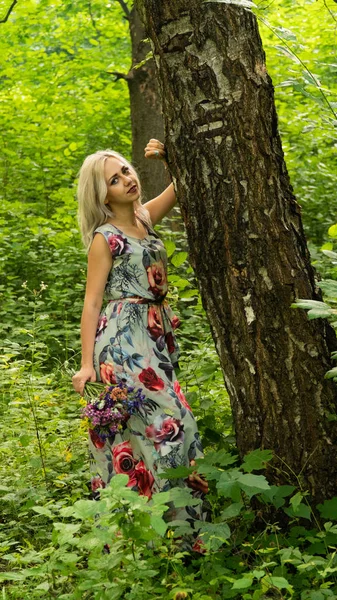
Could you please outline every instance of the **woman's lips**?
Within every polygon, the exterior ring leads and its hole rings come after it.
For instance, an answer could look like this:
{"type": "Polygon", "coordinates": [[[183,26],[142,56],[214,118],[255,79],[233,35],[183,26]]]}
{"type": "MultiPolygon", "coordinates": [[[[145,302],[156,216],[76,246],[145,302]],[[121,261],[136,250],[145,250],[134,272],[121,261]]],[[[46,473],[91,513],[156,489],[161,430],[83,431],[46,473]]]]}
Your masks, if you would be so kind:
{"type": "Polygon", "coordinates": [[[137,185],[132,186],[130,189],[129,189],[127,193],[129,194],[130,193],[135,193],[137,190],[137,185]]]}

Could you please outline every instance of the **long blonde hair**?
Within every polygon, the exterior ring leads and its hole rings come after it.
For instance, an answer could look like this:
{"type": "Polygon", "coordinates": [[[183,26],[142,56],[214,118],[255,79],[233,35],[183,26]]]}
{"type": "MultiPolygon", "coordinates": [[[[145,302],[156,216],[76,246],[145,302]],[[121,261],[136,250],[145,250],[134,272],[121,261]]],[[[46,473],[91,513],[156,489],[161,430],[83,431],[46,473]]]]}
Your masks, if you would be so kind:
{"type": "Polygon", "coordinates": [[[108,149],[97,152],[86,157],[79,172],[79,177],[77,193],[78,201],[78,219],[84,245],[89,250],[95,229],[114,216],[108,205],[104,204],[107,194],[107,187],[104,175],[104,166],[106,161],[109,157],[121,159],[135,176],[140,194],[139,198],[134,202],[135,208],[135,212],[143,220],[151,226],[149,212],[141,205],[141,188],[138,176],[134,168],[122,155],[117,152],[108,149]]]}

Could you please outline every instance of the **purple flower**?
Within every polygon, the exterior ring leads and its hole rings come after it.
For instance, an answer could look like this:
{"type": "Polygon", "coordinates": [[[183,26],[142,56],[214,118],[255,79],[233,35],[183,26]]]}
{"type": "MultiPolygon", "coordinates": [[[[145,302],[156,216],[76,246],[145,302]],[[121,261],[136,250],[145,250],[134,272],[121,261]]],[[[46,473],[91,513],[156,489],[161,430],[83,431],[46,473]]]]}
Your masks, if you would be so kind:
{"type": "Polygon", "coordinates": [[[124,430],[127,422],[131,415],[136,413],[145,398],[145,396],[140,388],[135,391],[134,387],[127,386],[122,380],[119,384],[104,386],[103,390],[98,397],[92,398],[90,402],[82,409],[82,417],[89,419],[89,426],[92,433],[98,440],[104,442],[110,436],[124,430]]]}

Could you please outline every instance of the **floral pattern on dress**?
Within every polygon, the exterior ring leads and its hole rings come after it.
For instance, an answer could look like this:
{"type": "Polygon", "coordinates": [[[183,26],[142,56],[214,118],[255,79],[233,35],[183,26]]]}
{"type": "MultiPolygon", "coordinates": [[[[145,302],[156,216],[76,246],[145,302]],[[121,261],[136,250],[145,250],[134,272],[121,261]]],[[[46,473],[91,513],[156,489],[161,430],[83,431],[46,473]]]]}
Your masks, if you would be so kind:
{"type": "MultiPolygon", "coordinates": [[[[168,289],[167,276],[167,257],[164,245],[155,232],[148,227],[148,235],[141,240],[128,236],[111,224],[106,224],[96,229],[95,235],[103,235],[112,253],[113,263],[105,288],[106,303],[99,318],[94,350],[94,364],[98,380],[107,383],[117,383],[123,379],[130,386],[141,387],[146,397],[137,413],[129,419],[125,431],[117,434],[101,445],[92,431],[88,433],[93,476],[92,485],[95,489],[106,486],[116,473],[126,473],[129,478],[128,486],[149,498],[156,492],[169,490],[174,486],[189,486],[188,480],[167,480],[158,476],[169,468],[174,468],[180,465],[189,466],[191,460],[202,456],[202,448],[196,422],[176,377],[175,369],[178,365],[179,349],[174,332],[180,323],[178,317],[174,315],[166,299],[168,289]]],[[[184,507],[172,510],[170,518],[188,519],[191,524],[197,519],[203,518],[201,507],[184,507]]],[[[201,498],[201,492],[194,489],[193,494],[201,498]]]]}

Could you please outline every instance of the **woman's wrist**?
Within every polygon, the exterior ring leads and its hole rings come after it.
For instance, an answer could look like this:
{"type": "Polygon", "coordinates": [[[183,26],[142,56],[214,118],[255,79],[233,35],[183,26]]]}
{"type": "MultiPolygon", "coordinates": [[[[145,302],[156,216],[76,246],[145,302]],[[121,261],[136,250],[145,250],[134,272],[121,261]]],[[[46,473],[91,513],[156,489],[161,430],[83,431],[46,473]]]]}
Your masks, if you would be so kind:
{"type": "Polygon", "coordinates": [[[81,364],[81,368],[84,369],[92,369],[94,368],[93,363],[94,362],[82,362],[81,364]]]}

